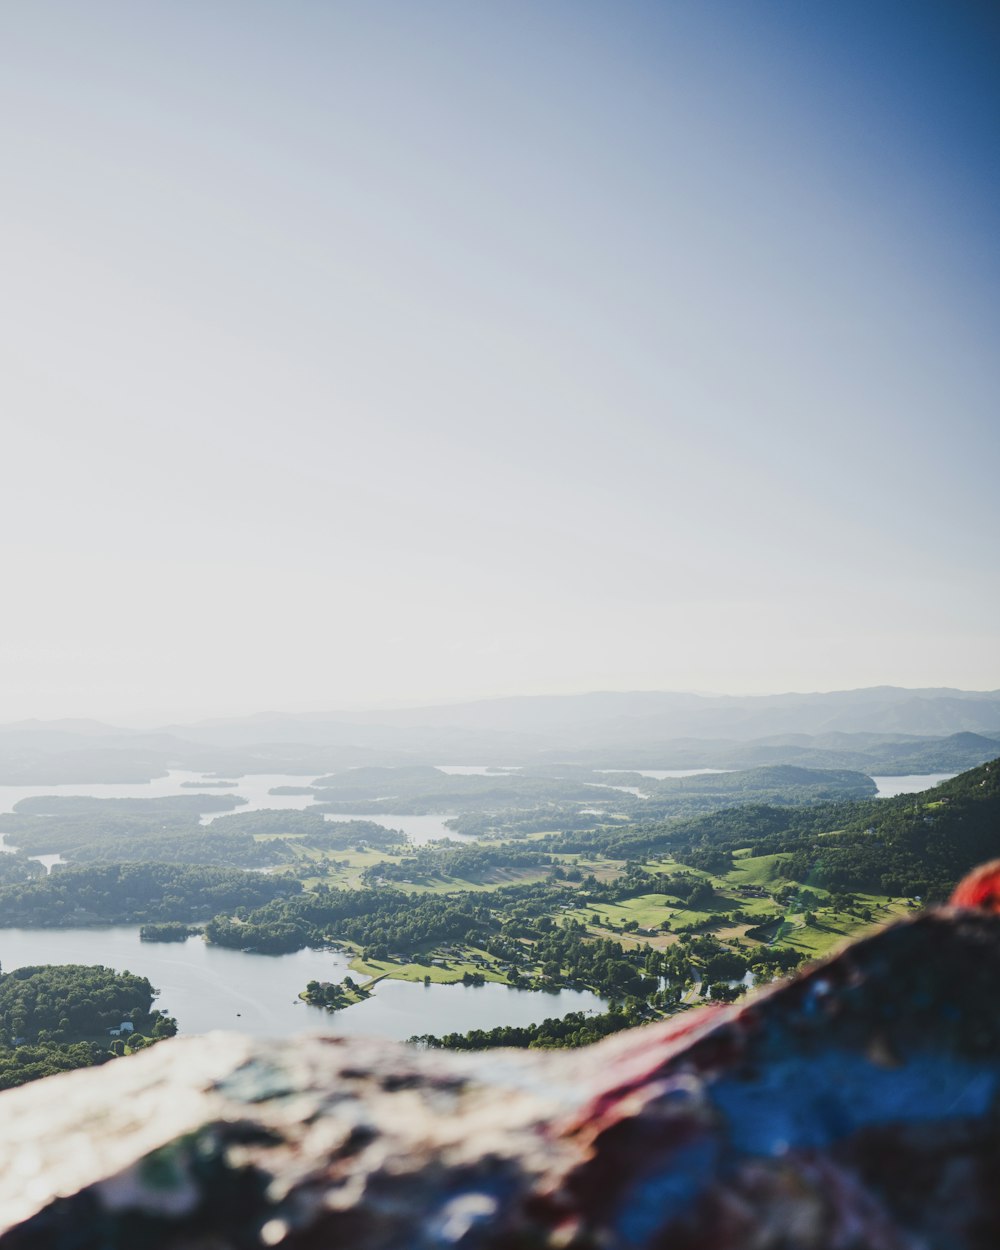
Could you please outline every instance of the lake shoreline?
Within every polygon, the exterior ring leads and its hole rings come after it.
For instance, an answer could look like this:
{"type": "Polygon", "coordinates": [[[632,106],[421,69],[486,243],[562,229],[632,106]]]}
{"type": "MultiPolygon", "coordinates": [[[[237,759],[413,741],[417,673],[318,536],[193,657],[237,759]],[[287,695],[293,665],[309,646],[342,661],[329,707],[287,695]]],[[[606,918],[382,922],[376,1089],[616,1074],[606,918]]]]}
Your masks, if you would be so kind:
{"type": "Polygon", "coordinates": [[[606,1002],[593,992],[565,989],[537,994],[492,980],[480,986],[464,984],[460,974],[451,980],[417,981],[383,977],[376,992],[346,1011],[332,1013],[304,1003],[299,996],[310,980],[336,982],[351,974],[352,951],[327,946],[278,955],[260,956],[218,947],[195,935],[180,943],[140,942],[138,924],[0,928],[0,966],[5,974],[20,967],[50,964],[101,965],[146,976],[158,989],[156,1005],[176,1018],[183,1036],[225,1029],[262,1037],[290,1038],[306,1031],[379,1036],[401,1041],[428,1031],[440,1034],[509,1025],[525,1025],[577,1011],[596,1012],[606,1011],[606,1002]]]}

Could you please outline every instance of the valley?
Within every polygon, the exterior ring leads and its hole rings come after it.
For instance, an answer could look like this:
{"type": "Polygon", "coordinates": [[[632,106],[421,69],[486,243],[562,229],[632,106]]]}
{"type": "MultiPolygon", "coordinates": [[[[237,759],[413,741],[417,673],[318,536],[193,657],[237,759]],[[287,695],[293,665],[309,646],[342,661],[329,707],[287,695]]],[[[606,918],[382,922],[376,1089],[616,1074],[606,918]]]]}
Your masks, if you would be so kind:
{"type": "Polygon", "coordinates": [[[421,1037],[427,1045],[490,1045],[517,1037],[552,1045],[577,1044],[708,1000],[724,1001],[943,896],[967,867],[997,852],[997,763],[939,782],[934,775],[901,783],[931,788],[883,797],[869,775],[788,765],[674,776],[637,768],[614,775],[637,784],[601,791],[600,808],[592,805],[598,771],[574,764],[490,771],[486,766],[378,766],[309,778],[288,774],[239,778],[224,789],[182,771],[156,784],[155,796],[23,792],[0,821],[8,852],[0,862],[0,961],[47,962],[72,953],[142,971],[148,968],[182,1031],[219,1027],[283,1033],[306,1027],[421,1037]],[[436,821],[439,836],[416,840],[406,820],[436,821]],[[404,808],[398,828],[379,808],[404,808]],[[63,856],[47,873],[36,857],[63,856]],[[267,807],[271,790],[286,807],[267,807]]]}

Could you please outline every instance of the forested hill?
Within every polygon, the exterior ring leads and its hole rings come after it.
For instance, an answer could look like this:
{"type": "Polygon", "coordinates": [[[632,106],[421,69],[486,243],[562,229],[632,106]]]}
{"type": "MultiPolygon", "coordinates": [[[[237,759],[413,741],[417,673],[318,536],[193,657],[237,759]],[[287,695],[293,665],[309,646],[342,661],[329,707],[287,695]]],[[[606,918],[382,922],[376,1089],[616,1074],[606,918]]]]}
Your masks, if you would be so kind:
{"type": "MultiPolygon", "coordinates": [[[[936,799],[944,798],[950,801],[979,801],[1000,799],[1000,757],[975,768],[966,771],[940,784],[928,793],[934,795],[936,799]]],[[[903,799],[914,796],[898,796],[903,799]]]]}
{"type": "Polygon", "coordinates": [[[107,923],[142,923],[152,921],[194,921],[242,906],[258,907],[273,899],[300,892],[300,883],[290,878],[217,867],[154,863],[126,863],[63,868],[49,875],[14,884],[0,884],[0,915],[7,926],[55,927],[107,923]]]}
{"type": "Polygon", "coordinates": [[[868,889],[891,895],[907,895],[930,899],[945,898],[964,874],[978,863],[1000,856],[1000,758],[966,772],[926,792],[856,805],[841,828],[814,840],[810,847],[799,847],[789,866],[789,875],[832,889],[868,889]]]}
{"type": "Polygon", "coordinates": [[[817,799],[864,796],[876,797],[877,787],[868,775],[854,770],[816,769],[793,765],[767,765],[736,771],[687,777],[671,783],[677,790],[715,795],[758,795],[771,793],[788,802],[813,801],[817,799]]]}
{"type": "Polygon", "coordinates": [[[634,858],[666,850],[691,865],[722,872],[735,851],[751,847],[754,854],[787,854],[782,875],[833,890],[856,891],[939,900],[946,898],[960,877],[978,863],[1000,856],[1000,759],[995,759],[919,794],[794,807],[753,803],[691,819],[637,825],[609,838],[607,830],[552,840],[584,850],[603,839],[607,853],[634,858]]]}

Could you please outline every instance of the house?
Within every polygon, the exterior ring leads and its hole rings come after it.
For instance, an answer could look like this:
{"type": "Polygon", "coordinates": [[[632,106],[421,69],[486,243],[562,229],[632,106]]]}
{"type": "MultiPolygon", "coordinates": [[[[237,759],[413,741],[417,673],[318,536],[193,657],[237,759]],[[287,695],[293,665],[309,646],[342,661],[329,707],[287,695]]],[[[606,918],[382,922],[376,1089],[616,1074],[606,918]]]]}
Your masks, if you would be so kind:
{"type": "Polygon", "coordinates": [[[120,1033],[127,1034],[134,1032],[134,1024],[130,1021],[122,1021],[120,1028],[120,1033]]]}
{"type": "Polygon", "coordinates": [[[113,1037],[117,1037],[121,1035],[121,1029],[117,1027],[107,1029],[108,1034],[113,1037]]]}

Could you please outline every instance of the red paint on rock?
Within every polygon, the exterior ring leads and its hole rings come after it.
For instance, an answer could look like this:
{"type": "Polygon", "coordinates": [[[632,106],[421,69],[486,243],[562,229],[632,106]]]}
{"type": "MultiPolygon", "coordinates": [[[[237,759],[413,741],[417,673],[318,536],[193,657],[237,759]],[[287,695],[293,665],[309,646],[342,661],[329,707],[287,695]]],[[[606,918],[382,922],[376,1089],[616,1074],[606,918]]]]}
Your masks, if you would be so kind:
{"type": "Polygon", "coordinates": [[[994,860],[979,867],[969,874],[959,883],[951,897],[951,903],[955,906],[981,909],[994,914],[1000,914],[1000,860],[994,860]]]}

